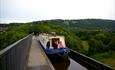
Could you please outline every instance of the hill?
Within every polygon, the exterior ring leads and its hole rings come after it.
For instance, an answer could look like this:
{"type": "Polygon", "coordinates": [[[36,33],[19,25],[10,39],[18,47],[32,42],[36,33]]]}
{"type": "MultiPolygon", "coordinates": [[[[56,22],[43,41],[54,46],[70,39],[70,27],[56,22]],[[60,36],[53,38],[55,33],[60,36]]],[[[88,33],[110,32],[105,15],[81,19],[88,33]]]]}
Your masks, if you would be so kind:
{"type": "Polygon", "coordinates": [[[98,29],[103,30],[115,31],[115,20],[111,20],[97,19],[88,19],[74,20],[64,20],[59,19],[55,20],[47,20],[43,22],[51,23],[57,25],[59,25],[73,29],[97,29],[100,30],[98,29]]]}

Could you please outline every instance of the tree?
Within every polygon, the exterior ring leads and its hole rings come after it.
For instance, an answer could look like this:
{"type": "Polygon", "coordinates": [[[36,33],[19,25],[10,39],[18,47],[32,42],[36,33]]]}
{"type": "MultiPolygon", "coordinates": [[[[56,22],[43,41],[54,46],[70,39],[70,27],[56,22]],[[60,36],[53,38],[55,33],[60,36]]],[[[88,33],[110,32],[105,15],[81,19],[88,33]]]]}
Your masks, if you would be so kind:
{"type": "Polygon", "coordinates": [[[108,43],[108,47],[110,50],[114,50],[115,52],[115,36],[113,36],[109,44],[108,43]]]}

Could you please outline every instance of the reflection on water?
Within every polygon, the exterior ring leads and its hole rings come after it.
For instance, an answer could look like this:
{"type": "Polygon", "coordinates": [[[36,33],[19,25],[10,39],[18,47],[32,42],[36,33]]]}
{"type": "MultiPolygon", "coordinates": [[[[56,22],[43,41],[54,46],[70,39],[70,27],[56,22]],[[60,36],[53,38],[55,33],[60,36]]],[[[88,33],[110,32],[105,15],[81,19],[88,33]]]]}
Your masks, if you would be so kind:
{"type": "Polygon", "coordinates": [[[65,56],[57,55],[55,56],[49,56],[49,58],[51,62],[55,68],[57,70],[88,70],[86,68],[82,66],[78,63],[71,59],[67,56],[63,55],[65,56]]]}
{"type": "Polygon", "coordinates": [[[56,70],[67,70],[70,64],[70,61],[68,60],[64,60],[61,62],[52,62],[52,63],[54,66],[56,70]]]}
{"type": "Polygon", "coordinates": [[[68,69],[69,70],[89,70],[87,69],[78,63],[71,59],[70,60],[70,65],[68,69]]]}
{"type": "Polygon", "coordinates": [[[70,64],[70,60],[69,60],[67,55],[62,55],[64,56],[60,55],[52,55],[48,56],[51,62],[56,70],[67,70],[70,64]]]}

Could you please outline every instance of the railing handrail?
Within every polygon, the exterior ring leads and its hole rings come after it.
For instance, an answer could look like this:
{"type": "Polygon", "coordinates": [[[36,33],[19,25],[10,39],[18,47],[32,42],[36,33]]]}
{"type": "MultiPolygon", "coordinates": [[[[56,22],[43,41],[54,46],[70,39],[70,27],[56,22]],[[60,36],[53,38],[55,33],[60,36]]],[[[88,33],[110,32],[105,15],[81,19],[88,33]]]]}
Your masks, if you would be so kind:
{"type": "Polygon", "coordinates": [[[27,64],[28,60],[29,52],[31,45],[32,39],[32,35],[30,35],[32,34],[28,35],[21,39],[15,42],[4,49],[0,51],[0,69],[3,70],[27,70],[27,64]]]}
{"type": "Polygon", "coordinates": [[[28,37],[28,36],[32,35],[30,34],[25,37],[19,40],[8,46],[0,51],[0,55],[4,54],[5,52],[9,50],[17,44],[28,37]]]}
{"type": "MultiPolygon", "coordinates": [[[[112,67],[105,64],[94,59],[82,54],[71,49],[70,48],[70,52],[72,52],[80,56],[76,56],[77,57],[81,56],[81,57],[85,59],[82,59],[78,58],[81,60],[85,60],[83,61],[87,63],[88,62],[89,63],[87,64],[94,63],[90,65],[92,66],[96,66],[93,64],[96,64],[100,66],[104,66],[102,67],[112,70],[114,69],[112,67]],[[87,61],[89,61],[91,62],[89,62],[87,61]]],[[[97,70],[99,69],[100,70],[97,66],[97,70]]],[[[75,57],[75,55],[73,56],[75,57]]],[[[71,56],[71,55],[70,54],[70,56],[71,56]]]]}

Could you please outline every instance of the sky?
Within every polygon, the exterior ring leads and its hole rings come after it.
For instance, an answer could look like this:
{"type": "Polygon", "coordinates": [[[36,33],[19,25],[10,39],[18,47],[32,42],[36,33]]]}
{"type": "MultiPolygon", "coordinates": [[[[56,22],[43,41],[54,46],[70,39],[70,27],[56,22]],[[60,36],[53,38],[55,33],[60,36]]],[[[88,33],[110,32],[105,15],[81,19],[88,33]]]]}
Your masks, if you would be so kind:
{"type": "Polygon", "coordinates": [[[115,0],[0,0],[0,23],[4,23],[19,22],[27,22],[43,20],[58,19],[88,19],[92,18],[101,19],[106,19],[115,20],[115,0]]]}

